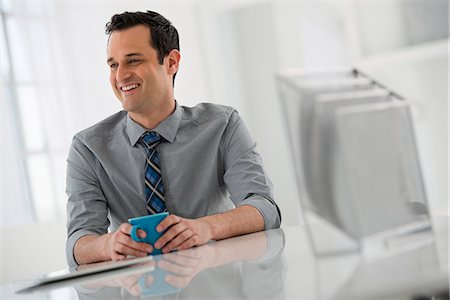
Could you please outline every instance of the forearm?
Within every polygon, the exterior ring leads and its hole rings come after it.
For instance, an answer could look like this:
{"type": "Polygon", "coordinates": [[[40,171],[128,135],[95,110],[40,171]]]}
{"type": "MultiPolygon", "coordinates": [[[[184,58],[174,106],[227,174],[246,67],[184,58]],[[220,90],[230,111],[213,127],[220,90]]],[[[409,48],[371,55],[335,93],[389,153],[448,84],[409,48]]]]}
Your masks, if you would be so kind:
{"type": "Polygon", "coordinates": [[[255,260],[263,256],[266,251],[268,242],[267,237],[265,232],[260,232],[249,236],[240,236],[233,238],[228,239],[211,244],[211,246],[214,250],[215,255],[214,260],[209,267],[224,265],[232,262],[239,261],[255,260]]]}
{"type": "Polygon", "coordinates": [[[84,236],[77,241],[74,248],[74,256],[78,264],[85,264],[95,262],[110,260],[120,260],[124,259],[128,256],[144,257],[153,251],[153,247],[150,245],[143,242],[134,242],[130,236],[131,226],[129,223],[122,223],[115,232],[113,232],[101,235],[88,235],[84,236]]]}
{"type": "Polygon", "coordinates": [[[110,234],[105,234],[103,235],[87,235],[80,238],[76,243],[74,249],[74,256],[76,260],[79,265],[109,260],[112,259],[107,255],[107,251],[105,251],[108,238],[110,234]]]}
{"type": "Polygon", "coordinates": [[[255,207],[248,205],[243,205],[227,212],[208,216],[198,219],[208,224],[211,229],[211,240],[219,240],[231,237],[264,230],[264,220],[262,215],[255,207]]]}

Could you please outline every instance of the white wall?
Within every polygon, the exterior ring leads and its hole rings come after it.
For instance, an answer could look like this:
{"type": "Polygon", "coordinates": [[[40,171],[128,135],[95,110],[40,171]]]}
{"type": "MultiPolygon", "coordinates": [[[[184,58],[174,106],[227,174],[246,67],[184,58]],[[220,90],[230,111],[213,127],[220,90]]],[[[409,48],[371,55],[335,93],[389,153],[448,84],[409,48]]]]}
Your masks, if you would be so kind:
{"type": "Polygon", "coordinates": [[[272,5],[261,4],[238,9],[232,13],[234,31],[236,36],[239,67],[234,71],[241,75],[243,100],[249,113],[248,121],[254,135],[259,144],[259,148],[267,169],[274,183],[275,189],[275,197],[283,216],[283,226],[298,224],[299,220],[299,201],[292,161],[289,150],[287,136],[280,107],[275,81],[275,75],[278,71],[280,57],[278,52],[275,17],[272,5]]]}

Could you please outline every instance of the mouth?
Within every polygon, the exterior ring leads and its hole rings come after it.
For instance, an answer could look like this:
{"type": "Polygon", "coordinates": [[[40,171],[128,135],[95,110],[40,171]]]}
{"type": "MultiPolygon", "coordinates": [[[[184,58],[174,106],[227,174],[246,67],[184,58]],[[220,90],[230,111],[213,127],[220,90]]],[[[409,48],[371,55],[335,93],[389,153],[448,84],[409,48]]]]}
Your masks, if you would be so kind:
{"type": "Polygon", "coordinates": [[[140,86],[140,84],[128,84],[130,85],[125,85],[120,87],[120,90],[125,93],[129,92],[134,90],[140,86]]]}

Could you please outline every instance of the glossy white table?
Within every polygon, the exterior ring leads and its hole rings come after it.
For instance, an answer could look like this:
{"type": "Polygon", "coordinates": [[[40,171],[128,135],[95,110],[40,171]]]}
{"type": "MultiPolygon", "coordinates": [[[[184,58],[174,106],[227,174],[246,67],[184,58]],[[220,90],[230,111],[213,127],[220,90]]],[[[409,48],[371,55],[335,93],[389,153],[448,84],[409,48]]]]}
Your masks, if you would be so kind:
{"type": "MultiPolygon", "coordinates": [[[[29,282],[21,281],[1,286],[1,299],[139,299],[143,298],[170,299],[425,299],[447,299],[449,294],[448,271],[448,217],[435,217],[431,231],[424,231],[398,238],[385,240],[382,244],[378,244],[370,251],[331,252],[319,255],[311,241],[310,226],[297,226],[257,233],[216,242],[192,249],[156,256],[146,264],[89,276],[77,279],[44,286],[26,293],[17,294],[16,291],[25,287],[29,282]]],[[[328,233],[322,233],[321,238],[329,241],[333,239],[328,233]]]]}

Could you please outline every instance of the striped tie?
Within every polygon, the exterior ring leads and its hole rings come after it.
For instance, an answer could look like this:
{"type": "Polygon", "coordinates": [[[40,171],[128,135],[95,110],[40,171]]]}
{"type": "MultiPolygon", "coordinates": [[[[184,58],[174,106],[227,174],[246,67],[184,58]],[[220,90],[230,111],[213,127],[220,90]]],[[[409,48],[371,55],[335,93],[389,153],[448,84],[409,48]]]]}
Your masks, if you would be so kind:
{"type": "Polygon", "coordinates": [[[157,145],[161,142],[161,137],[155,132],[147,132],[142,135],[141,140],[143,144],[147,154],[146,162],[145,179],[145,194],[147,207],[149,214],[153,214],[162,212],[166,210],[164,194],[164,187],[163,185],[160,167],[160,162],[158,154],[156,150],[157,145]]]}

